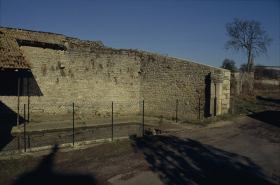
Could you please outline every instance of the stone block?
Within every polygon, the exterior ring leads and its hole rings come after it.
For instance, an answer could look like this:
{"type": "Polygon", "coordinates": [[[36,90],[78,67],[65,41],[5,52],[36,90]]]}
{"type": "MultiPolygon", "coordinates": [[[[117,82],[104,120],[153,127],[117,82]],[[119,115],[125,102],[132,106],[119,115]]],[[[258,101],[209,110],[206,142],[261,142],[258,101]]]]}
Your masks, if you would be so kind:
{"type": "Polygon", "coordinates": [[[224,76],[224,80],[230,80],[230,77],[226,76],[224,76]]]}
{"type": "Polygon", "coordinates": [[[222,70],[219,70],[215,69],[214,72],[216,74],[222,74],[222,70]]]}
{"type": "Polygon", "coordinates": [[[225,114],[229,112],[229,109],[222,109],[222,114],[225,114]]]}
{"type": "Polygon", "coordinates": [[[228,109],[229,108],[229,104],[222,104],[222,109],[228,109]]]}
{"type": "Polygon", "coordinates": [[[224,74],[226,77],[230,77],[231,76],[231,72],[229,71],[225,71],[224,74]]]}
{"type": "Polygon", "coordinates": [[[220,103],[225,104],[230,104],[230,99],[222,99],[222,102],[220,103]]]}
{"type": "MultiPolygon", "coordinates": [[[[230,90],[223,90],[222,93],[225,94],[230,94],[230,90]]],[[[227,89],[227,88],[226,87],[226,89],[227,89]]]]}
{"type": "Polygon", "coordinates": [[[224,99],[230,99],[230,94],[228,93],[229,94],[225,94],[225,96],[226,98],[224,99]]]}
{"type": "Polygon", "coordinates": [[[223,93],[225,89],[226,91],[227,89],[227,87],[224,83],[223,86],[223,93]]]}

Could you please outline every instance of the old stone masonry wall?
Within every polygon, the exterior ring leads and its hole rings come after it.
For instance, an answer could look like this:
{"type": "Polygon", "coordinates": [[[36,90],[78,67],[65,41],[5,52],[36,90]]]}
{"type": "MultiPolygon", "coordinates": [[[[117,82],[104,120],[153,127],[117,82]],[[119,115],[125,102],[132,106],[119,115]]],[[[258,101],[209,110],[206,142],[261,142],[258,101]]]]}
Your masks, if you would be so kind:
{"type": "Polygon", "coordinates": [[[227,113],[229,108],[230,92],[230,71],[185,60],[162,55],[158,55],[145,52],[147,57],[142,60],[140,68],[142,78],[141,79],[140,95],[141,99],[147,100],[147,114],[151,116],[162,116],[171,119],[175,119],[177,109],[177,118],[180,120],[191,120],[216,115],[223,113],[227,113]]]}
{"type": "MultiPolygon", "coordinates": [[[[142,103],[145,99],[145,114],[148,116],[162,117],[171,119],[175,119],[175,113],[177,108],[179,120],[186,120],[206,117],[228,112],[230,95],[230,71],[185,60],[157,54],[136,50],[115,49],[99,45],[93,41],[83,41],[73,38],[66,38],[63,47],[42,47],[42,45],[22,44],[20,48],[33,66],[32,72],[23,72],[20,74],[31,73],[28,76],[24,75],[21,78],[21,91],[26,93],[21,93],[20,97],[21,115],[23,104],[29,104],[30,108],[30,119],[43,119],[41,115],[49,114],[53,117],[61,115],[70,115],[71,107],[74,101],[76,106],[75,114],[82,119],[86,117],[99,118],[111,116],[111,102],[114,102],[114,113],[121,116],[125,115],[142,114],[142,103]]],[[[0,101],[16,113],[17,111],[17,96],[13,95],[10,96],[4,95],[0,97],[0,101]]]]}

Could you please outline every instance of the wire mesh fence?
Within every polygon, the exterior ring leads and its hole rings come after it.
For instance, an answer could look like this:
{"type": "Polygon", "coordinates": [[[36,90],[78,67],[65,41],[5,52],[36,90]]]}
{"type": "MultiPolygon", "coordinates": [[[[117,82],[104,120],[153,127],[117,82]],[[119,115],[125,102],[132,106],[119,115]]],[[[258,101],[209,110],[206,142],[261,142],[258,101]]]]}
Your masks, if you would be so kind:
{"type": "Polygon", "coordinates": [[[71,144],[71,146],[78,142],[99,140],[100,139],[111,139],[136,135],[141,135],[143,132],[139,111],[139,102],[113,102],[101,103],[97,102],[91,103],[79,103],[81,104],[68,103],[52,105],[53,104],[35,105],[27,105],[21,106],[19,111],[16,111],[16,107],[10,108],[1,102],[0,107],[1,128],[0,139],[0,151],[24,150],[32,148],[47,146],[57,144],[71,144]]]}
{"type": "MultiPolygon", "coordinates": [[[[17,107],[9,107],[4,104],[5,103],[0,102],[0,127],[1,125],[0,134],[0,150],[1,152],[4,148],[7,150],[14,150],[18,149],[16,144],[14,144],[14,137],[15,136],[11,135],[12,128],[23,123],[24,122],[24,118],[22,116],[18,116],[18,114],[13,110],[17,110],[17,107]]],[[[23,111],[19,109],[18,112],[22,112],[23,111]]]]}
{"type": "Polygon", "coordinates": [[[52,146],[55,144],[67,144],[71,147],[80,142],[101,140],[102,139],[113,140],[119,138],[144,135],[146,129],[150,126],[157,126],[163,124],[175,124],[178,120],[182,121],[186,119],[188,115],[199,117],[201,110],[204,108],[199,104],[196,112],[190,110],[190,106],[195,103],[197,104],[202,102],[190,102],[182,100],[175,100],[173,101],[145,101],[123,102],[119,101],[109,102],[98,102],[49,104],[22,105],[20,108],[14,107],[9,107],[0,101],[0,117],[1,121],[0,142],[0,152],[18,150],[24,150],[32,148],[47,146],[52,146]]]}

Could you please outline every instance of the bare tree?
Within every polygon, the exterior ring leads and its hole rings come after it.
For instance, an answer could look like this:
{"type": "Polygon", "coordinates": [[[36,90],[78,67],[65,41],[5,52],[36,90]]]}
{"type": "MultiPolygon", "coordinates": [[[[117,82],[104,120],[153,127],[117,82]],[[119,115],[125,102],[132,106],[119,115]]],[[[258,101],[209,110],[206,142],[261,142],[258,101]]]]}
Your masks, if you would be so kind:
{"type": "Polygon", "coordinates": [[[225,59],[222,64],[221,68],[231,70],[229,71],[233,72],[237,69],[235,65],[235,61],[234,60],[226,59],[225,59]]]}
{"type": "Polygon", "coordinates": [[[227,35],[230,37],[230,40],[225,43],[225,47],[223,47],[227,50],[231,48],[236,52],[240,50],[245,53],[248,57],[247,70],[248,73],[250,69],[250,65],[252,58],[252,56],[260,56],[258,55],[263,54],[267,55],[267,47],[271,44],[273,40],[272,39],[268,37],[268,35],[265,30],[261,27],[261,23],[257,21],[253,20],[247,21],[246,19],[245,21],[235,18],[233,22],[230,22],[226,24],[227,35]]]}
{"type": "Polygon", "coordinates": [[[247,65],[248,64],[245,63],[241,64],[241,65],[239,70],[244,72],[247,71],[247,65]]]}

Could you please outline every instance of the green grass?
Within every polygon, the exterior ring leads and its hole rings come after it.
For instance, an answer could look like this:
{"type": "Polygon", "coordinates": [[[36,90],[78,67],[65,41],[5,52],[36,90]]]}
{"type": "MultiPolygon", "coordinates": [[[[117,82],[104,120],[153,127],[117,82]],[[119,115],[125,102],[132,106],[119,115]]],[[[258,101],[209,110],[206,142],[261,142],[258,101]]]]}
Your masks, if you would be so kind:
{"type": "Polygon", "coordinates": [[[81,152],[68,152],[67,155],[70,156],[82,156],[84,154],[81,152]]]}
{"type": "Polygon", "coordinates": [[[280,100],[271,99],[270,97],[262,95],[260,95],[253,98],[247,98],[239,99],[234,102],[234,113],[229,113],[207,118],[203,120],[195,120],[187,121],[187,123],[198,125],[205,126],[214,122],[229,120],[240,116],[252,113],[266,109],[266,107],[273,107],[280,106],[280,100]]]}
{"type": "Polygon", "coordinates": [[[21,163],[25,163],[26,161],[32,159],[28,156],[24,156],[24,157],[18,160],[16,160],[12,158],[8,160],[4,160],[0,161],[0,183],[1,185],[3,181],[8,178],[10,179],[14,179],[20,175],[27,172],[31,171],[28,167],[22,166],[21,163]]]}
{"type": "Polygon", "coordinates": [[[36,157],[29,155],[23,155],[25,156],[21,158],[21,160],[30,159],[36,158],[36,157]]]}
{"type": "Polygon", "coordinates": [[[85,160],[88,161],[95,162],[99,162],[100,161],[99,157],[93,156],[89,157],[85,157],[85,160]]]}
{"type": "Polygon", "coordinates": [[[268,97],[264,96],[256,96],[259,98],[248,100],[241,100],[235,101],[235,114],[246,114],[261,110],[264,110],[267,106],[276,107],[274,106],[279,106],[279,100],[273,100],[268,97]]]}
{"type": "Polygon", "coordinates": [[[256,100],[245,101],[247,100],[240,100],[235,102],[235,114],[245,114],[255,111],[260,110],[265,108],[264,104],[255,99],[256,100]]]}

